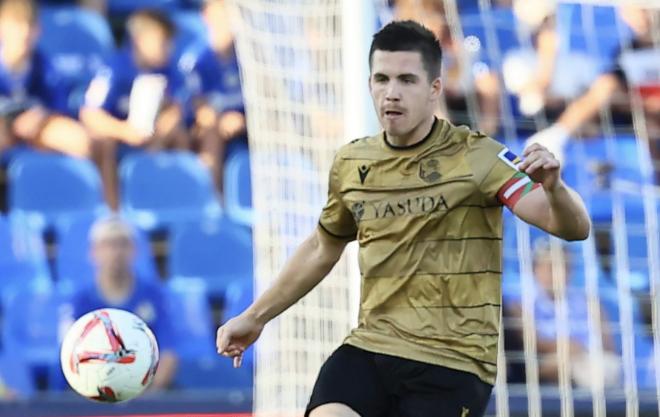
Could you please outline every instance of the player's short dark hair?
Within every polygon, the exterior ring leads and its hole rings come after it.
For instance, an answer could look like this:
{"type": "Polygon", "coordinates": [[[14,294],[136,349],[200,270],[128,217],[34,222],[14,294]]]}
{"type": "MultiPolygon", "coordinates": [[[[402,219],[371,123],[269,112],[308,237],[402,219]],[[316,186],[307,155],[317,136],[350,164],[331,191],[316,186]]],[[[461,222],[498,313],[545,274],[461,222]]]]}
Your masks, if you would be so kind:
{"type": "Polygon", "coordinates": [[[168,39],[172,39],[176,33],[176,26],[167,14],[157,9],[142,9],[133,13],[128,19],[127,26],[129,33],[133,33],[135,30],[139,30],[145,23],[150,23],[159,26],[165,33],[168,39]]]}
{"type": "Polygon", "coordinates": [[[369,53],[369,63],[371,68],[373,55],[376,50],[395,52],[402,51],[413,51],[420,52],[424,66],[431,80],[439,77],[441,73],[442,53],[440,43],[435,35],[428,29],[419,23],[411,20],[406,20],[402,21],[394,21],[386,25],[378,32],[373,37],[369,53]]]}

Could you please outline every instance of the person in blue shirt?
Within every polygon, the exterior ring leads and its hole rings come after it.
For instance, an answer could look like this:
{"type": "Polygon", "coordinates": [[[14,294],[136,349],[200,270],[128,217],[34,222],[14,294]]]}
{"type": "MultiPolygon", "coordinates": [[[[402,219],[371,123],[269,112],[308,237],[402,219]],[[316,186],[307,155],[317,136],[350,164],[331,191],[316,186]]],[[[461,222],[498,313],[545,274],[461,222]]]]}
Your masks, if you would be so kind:
{"type": "Polygon", "coordinates": [[[231,23],[223,0],[206,0],[202,12],[209,36],[209,45],[205,44],[193,49],[181,58],[181,67],[191,80],[190,84],[194,90],[192,101],[194,117],[194,124],[192,134],[193,143],[203,162],[210,168],[219,190],[221,189],[223,164],[225,156],[232,147],[247,146],[245,114],[238,61],[234,46],[234,39],[231,29],[231,23]]]}
{"type": "Polygon", "coordinates": [[[63,115],[66,108],[67,94],[58,81],[57,74],[47,56],[35,47],[39,34],[37,5],[28,0],[5,0],[0,3],[0,152],[20,142],[26,143],[37,148],[57,151],[77,157],[90,157],[92,148],[90,139],[82,125],[72,118],[63,115]]]}
{"type": "MultiPolygon", "coordinates": [[[[558,345],[562,330],[568,331],[568,353],[572,366],[570,370],[573,383],[582,387],[587,387],[596,380],[594,376],[597,370],[590,369],[589,357],[595,353],[590,343],[590,326],[599,321],[602,351],[602,378],[608,387],[619,384],[620,370],[620,359],[617,353],[609,319],[604,308],[600,306],[599,318],[589,321],[589,305],[584,286],[571,285],[571,262],[568,251],[563,247],[553,248],[548,238],[538,238],[533,245],[533,291],[525,295],[533,298],[534,318],[534,327],[536,334],[536,346],[539,363],[539,380],[545,384],[553,384],[559,382],[561,361],[558,345]],[[566,304],[566,313],[567,323],[558,313],[558,305],[563,300],[566,304]]],[[[515,323],[522,323],[523,315],[522,289],[505,288],[503,292],[504,307],[515,323]]],[[[522,340],[522,329],[517,327],[518,337],[522,340]]]]}
{"type": "Polygon", "coordinates": [[[146,9],[136,12],[129,17],[126,27],[131,44],[116,53],[108,65],[99,71],[88,88],[80,115],[81,120],[95,138],[102,138],[107,145],[103,160],[102,176],[106,179],[108,197],[112,207],[117,207],[116,162],[117,144],[127,145],[131,148],[139,147],[154,150],[169,148],[188,149],[189,143],[186,130],[183,123],[183,111],[187,97],[186,79],[179,69],[173,54],[174,25],[167,15],[159,11],[146,9]]]}
{"type": "Polygon", "coordinates": [[[157,372],[152,383],[153,389],[164,389],[171,385],[177,366],[177,356],[175,352],[175,336],[172,329],[170,316],[163,289],[158,283],[135,275],[132,268],[135,249],[132,228],[119,218],[111,217],[106,219],[102,219],[95,223],[90,232],[91,254],[96,267],[96,275],[94,281],[76,292],[71,301],[74,320],[91,311],[102,308],[114,308],[129,311],[142,318],[154,333],[158,342],[160,353],[160,360],[157,372]]]}

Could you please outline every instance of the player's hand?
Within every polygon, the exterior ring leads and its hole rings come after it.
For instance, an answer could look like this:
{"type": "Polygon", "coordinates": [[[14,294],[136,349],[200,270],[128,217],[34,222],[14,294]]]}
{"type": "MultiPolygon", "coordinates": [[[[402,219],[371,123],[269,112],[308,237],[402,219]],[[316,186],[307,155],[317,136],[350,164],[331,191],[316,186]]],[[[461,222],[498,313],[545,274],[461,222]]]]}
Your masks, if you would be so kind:
{"type": "Polygon", "coordinates": [[[218,329],[216,343],[218,353],[224,356],[233,358],[234,367],[240,367],[244,351],[258,339],[263,329],[263,324],[260,323],[249,314],[244,313],[231,319],[218,329]]]}
{"type": "Polygon", "coordinates": [[[553,190],[560,183],[560,163],[548,149],[539,144],[533,144],[524,150],[523,155],[525,159],[519,166],[519,170],[527,174],[534,182],[541,183],[545,190],[553,190]]]}

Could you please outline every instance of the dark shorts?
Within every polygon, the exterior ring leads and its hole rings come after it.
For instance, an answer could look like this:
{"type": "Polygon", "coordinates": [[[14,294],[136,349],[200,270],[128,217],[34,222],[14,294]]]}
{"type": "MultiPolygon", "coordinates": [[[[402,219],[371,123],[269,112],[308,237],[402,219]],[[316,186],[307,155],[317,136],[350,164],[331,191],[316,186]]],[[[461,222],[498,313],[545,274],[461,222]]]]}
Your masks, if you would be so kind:
{"type": "Polygon", "coordinates": [[[441,416],[454,417],[479,417],[483,415],[489,402],[492,386],[480,380],[476,375],[444,367],[377,353],[373,353],[348,345],[342,345],[328,359],[322,367],[312,393],[305,415],[307,417],[314,408],[327,403],[343,403],[363,417],[436,417],[441,416]]]}

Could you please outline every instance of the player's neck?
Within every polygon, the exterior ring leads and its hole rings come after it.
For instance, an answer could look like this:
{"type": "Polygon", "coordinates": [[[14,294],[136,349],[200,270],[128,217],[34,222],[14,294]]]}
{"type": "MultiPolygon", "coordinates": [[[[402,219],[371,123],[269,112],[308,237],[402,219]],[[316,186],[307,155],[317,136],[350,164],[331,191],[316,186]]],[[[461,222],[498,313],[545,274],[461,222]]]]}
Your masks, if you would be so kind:
{"type": "Polygon", "coordinates": [[[128,297],[128,295],[132,292],[134,285],[134,278],[129,270],[120,273],[114,272],[100,272],[101,275],[99,281],[99,290],[104,299],[115,304],[121,302],[128,297]]]}
{"type": "Polygon", "coordinates": [[[412,146],[425,139],[430,133],[436,119],[435,116],[431,116],[423,121],[411,131],[405,135],[397,136],[386,134],[387,143],[396,147],[407,147],[412,146]]]}

